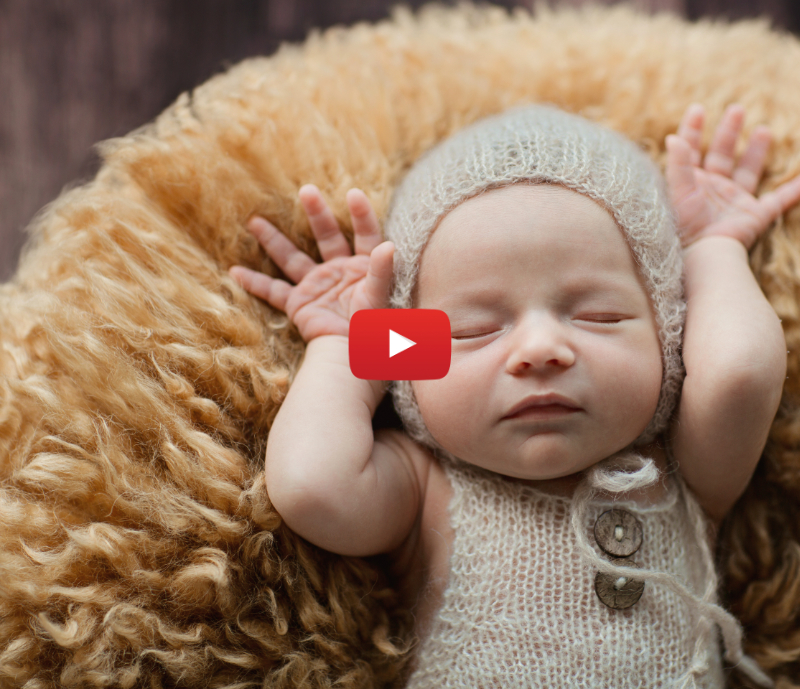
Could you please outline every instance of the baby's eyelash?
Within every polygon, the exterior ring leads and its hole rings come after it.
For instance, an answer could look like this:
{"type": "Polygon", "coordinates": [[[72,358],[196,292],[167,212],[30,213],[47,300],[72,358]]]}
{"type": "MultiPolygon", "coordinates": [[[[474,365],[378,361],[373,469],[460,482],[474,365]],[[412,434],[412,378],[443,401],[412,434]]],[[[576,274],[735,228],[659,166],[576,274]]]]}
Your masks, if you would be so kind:
{"type": "Polygon", "coordinates": [[[584,320],[603,323],[616,323],[624,320],[624,316],[617,314],[605,314],[601,313],[599,314],[589,314],[576,317],[580,320],[584,320]]]}
{"type": "MultiPolygon", "coordinates": [[[[601,324],[616,324],[630,317],[621,314],[611,313],[597,313],[595,314],[582,314],[575,317],[576,320],[585,321],[601,324]]],[[[451,336],[451,340],[471,340],[490,335],[497,331],[491,330],[486,332],[473,333],[455,336],[451,336]]]]}
{"type": "Polygon", "coordinates": [[[452,339],[456,340],[467,339],[473,339],[491,334],[491,332],[484,332],[486,333],[481,333],[465,335],[457,336],[452,336],[452,339]]]}

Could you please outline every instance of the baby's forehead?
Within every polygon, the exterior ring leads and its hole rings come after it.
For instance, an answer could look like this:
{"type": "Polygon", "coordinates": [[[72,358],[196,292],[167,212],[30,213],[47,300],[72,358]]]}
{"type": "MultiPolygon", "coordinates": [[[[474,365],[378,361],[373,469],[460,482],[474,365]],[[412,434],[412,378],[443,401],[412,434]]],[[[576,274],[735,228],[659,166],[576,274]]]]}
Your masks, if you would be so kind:
{"type": "Polygon", "coordinates": [[[498,262],[482,272],[454,271],[447,275],[427,273],[415,284],[413,306],[417,308],[438,308],[454,313],[467,309],[524,303],[530,299],[560,305],[574,304],[586,298],[607,298],[618,301],[648,299],[646,285],[636,269],[620,269],[581,257],[567,263],[555,263],[546,270],[531,269],[523,263],[498,262]]]}
{"type": "Polygon", "coordinates": [[[618,226],[612,213],[600,202],[593,198],[561,185],[545,183],[534,184],[528,182],[492,187],[465,199],[442,214],[430,231],[426,244],[443,243],[458,240],[463,227],[469,228],[476,224],[485,229],[476,235],[495,236],[511,223],[517,225],[521,222],[534,221],[541,230],[552,226],[557,238],[564,222],[593,223],[601,222],[618,226]]]}
{"type": "Polygon", "coordinates": [[[505,252],[528,249],[531,245],[546,248],[588,243],[603,248],[610,243],[628,253],[629,248],[625,235],[612,214],[593,199],[557,185],[516,184],[502,187],[471,197],[441,216],[427,239],[420,256],[421,264],[434,263],[437,258],[448,264],[463,258],[488,257],[505,252]]]}
{"type": "Polygon", "coordinates": [[[559,267],[554,282],[565,287],[559,298],[567,299],[578,294],[599,292],[611,283],[628,292],[649,292],[647,281],[627,235],[611,212],[594,199],[559,185],[507,185],[470,198],[444,215],[436,225],[421,253],[411,293],[411,307],[416,308],[447,308],[439,305],[452,290],[467,291],[476,281],[492,283],[510,289],[524,290],[533,285],[531,281],[540,272],[546,273],[553,264],[559,267]],[[586,287],[593,282],[580,279],[591,277],[596,288],[586,287]]]}

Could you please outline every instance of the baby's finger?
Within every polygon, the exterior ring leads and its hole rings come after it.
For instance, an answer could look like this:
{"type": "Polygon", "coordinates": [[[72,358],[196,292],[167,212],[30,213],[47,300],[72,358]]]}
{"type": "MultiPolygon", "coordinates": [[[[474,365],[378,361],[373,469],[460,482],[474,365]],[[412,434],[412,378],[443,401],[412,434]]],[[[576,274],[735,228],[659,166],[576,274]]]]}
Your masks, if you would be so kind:
{"type": "Polygon", "coordinates": [[[744,117],[744,110],[740,104],[733,104],[727,108],[716,130],[704,162],[704,168],[709,171],[730,177],[733,171],[735,163],[735,147],[743,125],[744,117]]]}
{"type": "Polygon", "coordinates": [[[767,127],[761,126],[755,128],[752,133],[746,149],[740,158],[738,164],[732,174],[732,179],[743,187],[749,194],[754,194],[763,173],[768,150],[771,142],[771,133],[767,127]]]}
{"type": "Polygon", "coordinates": [[[794,206],[800,201],[800,176],[799,176],[783,184],[774,190],[765,194],[758,199],[760,203],[769,216],[769,222],[773,221],[794,206]]]}
{"type": "Polygon", "coordinates": [[[352,255],[346,239],[342,233],[336,219],[316,185],[306,184],[298,192],[301,203],[308,218],[311,228],[320,250],[321,256],[324,262],[337,257],[348,257],[352,255]]]}
{"type": "Polygon", "coordinates": [[[389,292],[393,274],[393,265],[394,243],[387,241],[375,248],[371,253],[368,271],[365,281],[364,294],[372,308],[387,308],[389,303],[389,292]]]}
{"type": "Polygon", "coordinates": [[[379,223],[376,215],[366,195],[361,189],[349,189],[346,197],[353,224],[355,253],[369,255],[382,241],[379,223]]]}
{"type": "Polygon", "coordinates": [[[695,166],[699,166],[701,162],[701,152],[702,136],[704,117],[705,112],[702,105],[695,103],[689,106],[686,110],[681,121],[677,134],[688,142],[691,148],[691,161],[695,166]]]}
{"type": "Polygon", "coordinates": [[[305,275],[317,265],[308,255],[301,251],[282,233],[276,227],[260,216],[254,216],[248,221],[247,229],[256,236],[259,242],[270,257],[290,279],[297,283],[301,281],[305,275]]]}
{"type": "Polygon", "coordinates": [[[228,270],[231,277],[247,291],[265,301],[286,313],[286,305],[292,286],[286,282],[249,269],[242,266],[233,266],[228,270]]]}
{"type": "Polygon", "coordinates": [[[666,176],[673,204],[676,206],[696,191],[695,167],[692,161],[692,153],[690,145],[683,137],[668,134],[665,141],[667,149],[667,161],[666,176]]]}

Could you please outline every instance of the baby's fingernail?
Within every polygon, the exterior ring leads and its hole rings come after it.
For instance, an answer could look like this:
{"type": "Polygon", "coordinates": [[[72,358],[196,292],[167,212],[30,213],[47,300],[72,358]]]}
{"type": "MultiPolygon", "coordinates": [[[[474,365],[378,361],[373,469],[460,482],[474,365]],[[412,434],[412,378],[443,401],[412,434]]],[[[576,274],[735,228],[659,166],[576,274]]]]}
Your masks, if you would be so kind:
{"type": "Polygon", "coordinates": [[[252,216],[248,221],[246,227],[251,232],[258,230],[268,229],[270,225],[263,217],[259,216],[252,216]]]}

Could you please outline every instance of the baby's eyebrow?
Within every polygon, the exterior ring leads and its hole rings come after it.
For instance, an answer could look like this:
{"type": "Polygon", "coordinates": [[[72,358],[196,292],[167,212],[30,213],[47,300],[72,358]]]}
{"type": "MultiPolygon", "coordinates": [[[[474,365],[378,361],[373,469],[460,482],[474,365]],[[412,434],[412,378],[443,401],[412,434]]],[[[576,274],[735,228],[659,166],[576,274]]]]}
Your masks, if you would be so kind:
{"type": "Polygon", "coordinates": [[[608,274],[609,275],[598,274],[593,275],[584,275],[563,285],[564,291],[569,294],[579,294],[589,292],[605,292],[618,293],[636,289],[639,285],[632,276],[608,274]]]}
{"type": "Polygon", "coordinates": [[[494,289],[477,290],[472,289],[462,292],[456,291],[448,293],[440,306],[446,307],[451,306],[457,306],[492,305],[502,298],[503,289],[494,289]]]}
{"type": "MultiPolygon", "coordinates": [[[[561,289],[566,296],[573,297],[588,293],[607,293],[619,294],[637,289],[631,278],[608,275],[596,274],[594,275],[583,275],[573,280],[566,281],[561,285],[561,289]]],[[[439,305],[443,308],[486,306],[496,305],[506,294],[506,289],[494,287],[487,287],[482,289],[468,288],[462,291],[455,290],[447,294],[439,305]]]]}

